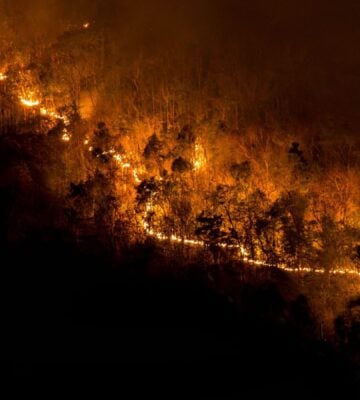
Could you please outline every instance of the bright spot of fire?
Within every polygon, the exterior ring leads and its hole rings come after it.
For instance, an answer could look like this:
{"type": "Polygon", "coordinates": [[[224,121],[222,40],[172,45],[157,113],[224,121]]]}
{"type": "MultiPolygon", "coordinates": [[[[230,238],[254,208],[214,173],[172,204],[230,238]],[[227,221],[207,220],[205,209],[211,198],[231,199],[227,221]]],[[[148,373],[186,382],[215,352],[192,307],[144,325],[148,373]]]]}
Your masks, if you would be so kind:
{"type": "Polygon", "coordinates": [[[4,73],[0,72],[0,81],[3,81],[7,79],[7,77],[4,73]]]}
{"type": "Polygon", "coordinates": [[[66,127],[67,126],[71,123],[70,122],[69,118],[65,115],[61,115],[54,113],[49,114],[51,115],[55,118],[63,121],[66,127]]]}
{"type": "Polygon", "coordinates": [[[196,143],[195,146],[194,156],[193,161],[193,167],[194,171],[197,171],[201,169],[204,165],[206,161],[205,156],[205,152],[203,147],[200,143],[196,143]]]}
{"type": "MultiPolygon", "coordinates": [[[[57,113],[54,111],[50,111],[44,107],[41,107],[40,110],[40,114],[45,117],[47,116],[57,120],[61,120],[63,121],[65,126],[67,126],[71,123],[70,122],[69,118],[65,115],[61,115],[57,113]]],[[[31,107],[23,102],[26,100],[21,99],[21,102],[25,105],[31,107]]],[[[33,104],[32,106],[35,106],[39,104],[38,102],[37,104],[33,104]]]]}
{"type": "Polygon", "coordinates": [[[23,98],[20,98],[20,101],[24,106],[29,107],[29,108],[38,106],[40,103],[40,101],[39,100],[35,100],[23,98]]]}
{"type": "Polygon", "coordinates": [[[62,139],[63,141],[68,142],[71,140],[71,135],[66,131],[68,130],[64,130],[63,132],[62,139]]]}
{"type": "Polygon", "coordinates": [[[87,22],[83,24],[83,28],[86,29],[88,29],[90,27],[90,23],[88,22],[87,22]]]}
{"type": "Polygon", "coordinates": [[[141,180],[138,176],[138,174],[136,170],[134,168],[133,172],[133,176],[135,180],[137,183],[141,183],[141,180]]]}

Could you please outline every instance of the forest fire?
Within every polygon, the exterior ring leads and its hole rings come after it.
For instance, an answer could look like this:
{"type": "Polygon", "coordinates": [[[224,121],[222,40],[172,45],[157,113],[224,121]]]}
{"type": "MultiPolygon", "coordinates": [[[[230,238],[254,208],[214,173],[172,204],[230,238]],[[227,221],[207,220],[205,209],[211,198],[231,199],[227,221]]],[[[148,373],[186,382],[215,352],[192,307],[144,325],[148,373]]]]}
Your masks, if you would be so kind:
{"type": "Polygon", "coordinates": [[[27,107],[31,108],[39,106],[40,102],[39,100],[35,100],[28,98],[22,98],[21,96],[20,100],[21,104],[27,107]]]}
{"type": "MultiPolygon", "coordinates": [[[[289,267],[284,264],[269,263],[265,261],[253,259],[249,257],[249,254],[243,246],[239,245],[228,245],[224,243],[219,243],[218,246],[225,249],[238,249],[239,253],[238,254],[239,259],[242,260],[250,265],[254,265],[260,267],[269,267],[279,269],[290,273],[301,274],[313,274],[311,273],[319,274],[342,275],[351,275],[360,277],[360,271],[352,269],[334,269],[327,271],[326,269],[320,268],[301,267],[293,268],[289,267]]],[[[191,246],[199,248],[204,248],[207,244],[203,241],[183,237],[179,237],[173,234],[172,235],[168,235],[150,228],[148,223],[143,219],[142,225],[147,235],[161,241],[168,241],[185,245],[186,246],[191,246]]],[[[147,206],[147,212],[153,210],[150,202],[147,206]]]]}
{"type": "Polygon", "coordinates": [[[199,143],[196,143],[194,152],[195,154],[193,162],[194,170],[197,171],[201,169],[205,164],[206,160],[205,154],[203,146],[199,143]]]}
{"type": "MultiPolygon", "coordinates": [[[[327,398],[360,398],[345,392],[350,387],[360,387],[360,123],[358,106],[360,101],[360,57],[357,47],[360,37],[360,2],[317,2],[261,0],[193,0],[188,2],[172,0],[72,0],[50,1],[0,0],[0,241],[3,258],[4,323],[8,344],[3,367],[13,373],[51,377],[76,376],[113,376],[121,393],[128,374],[135,370],[131,391],[152,372],[162,388],[169,382],[168,398],[178,388],[199,397],[246,398],[293,396],[327,398]],[[199,383],[199,394],[186,382],[199,383]]],[[[145,397],[151,396],[147,383],[145,397]]]]}
{"type": "MultiPolygon", "coordinates": [[[[49,110],[44,107],[42,107],[41,106],[40,111],[41,116],[45,117],[49,117],[55,120],[59,120],[63,121],[64,125],[67,126],[71,123],[70,122],[69,118],[65,115],[58,114],[57,112],[49,110]]],[[[40,103],[36,104],[39,105],[40,103]]]]}
{"type": "MultiPolygon", "coordinates": [[[[327,272],[326,268],[310,267],[290,267],[282,262],[270,262],[265,259],[258,259],[251,257],[249,250],[242,244],[227,243],[226,241],[217,241],[215,245],[210,243],[207,239],[201,240],[185,236],[179,236],[175,234],[168,234],[150,227],[145,214],[142,218],[142,227],[147,235],[161,241],[167,241],[197,248],[205,248],[213,246],[227,250],[236,249],[238,253],[237,258],[245,262],[250,265],[278,268],[287,272],[324,274],[327,272]]],[[[72,137],[67,128],[70,124],[70,118],[64,114],[57,113],[56,111],[47,109],[43,106],[40,107],[40,101],[33,98],[33,94],[26,97],[19,97],[21,105],[30,108],[35,108],[39,107],[40,115],[46,118],[50,118],[56,121],[61,121],[65,127],[62,131],[61,140],[64,142],[70,142],[72,137]]],[[[136,184],[143,184],[142,178],[140,180],[138,169],[133,167],[126,154],[117,152],[114,148],[97,153],[96,157],[105,160],[109,157],[114,159],[118,166],[123,170],[130,170],[133,178],[136,184]]],[[[192,155],[191,161],[193,173],[202,170],[206,171],[206,152],[203,144],[197,140],[192,146],[192,155]]],[[[352,268],[342,268],[336,267],[328,270],[329,274],[336,275],[348,274],[360,276],[360,272],[352,268]]],[[[240,174],[247,173],[247,164],[243,162],[243,165],[233,166],[233,174],[240,174]],[[244,167],[244,171],[240,170],[244,167]]],[[[183,170],[186,166],[186,162],[181,157],[173,162],[173,168],[183,170]],[[178,166],[174,167],[178,160],[178,166]]],[[[89,152],[93,153],[95,149],[90,138],[86,137],[83,141],[89,152]]],[[[152,202],[147,202],[145,208],[147,214],[156,214],[155,209],[152,202]]],[[[148,146],[158,146],[154,135],[150,138],[148,146]]],[[[185,138],[189,135],[188,126],[187,131],[180,136],[185,138]]],[[[229,220],[233,228],[234,222],[232,218],[229,220]]],[[[159,183],[165,180],[160,176],[159,183]]],[[[157,195],[155,191],[151,196],[157,195]]],[[[147,170],[144,165],[142,169],[147,170]]],[[[6,75],[0,75],[5,78],[6,75]]]]}
{"type": "Polygon", "coordinates": [[[71,140],[71,135],[66,131],[68,130],[64,130],[63,132],[62,139],[63,141],[68,142],[71,140]]]}

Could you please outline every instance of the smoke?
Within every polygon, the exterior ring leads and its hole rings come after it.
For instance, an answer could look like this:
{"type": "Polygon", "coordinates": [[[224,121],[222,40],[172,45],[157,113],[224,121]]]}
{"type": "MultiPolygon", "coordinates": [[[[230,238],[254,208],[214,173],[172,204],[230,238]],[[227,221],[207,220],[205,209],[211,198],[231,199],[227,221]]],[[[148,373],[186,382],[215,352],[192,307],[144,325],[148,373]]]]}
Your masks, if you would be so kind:
{"type": "Polygon", "coordinates": [[[173,52],[179,57],[189,62],[200,54],[211,60],[216,58],[222,62],[222,68],[225,72],[234,61],[259,78],[261,85],[266,76],[273,76],[280,93],[284,91],[290,96],[316,99],[319,109],[326,108],[328,112],[341,112],[344,118],[350,118],[349,112],[354,116],[360,102],[360,57],[357,47],[360,37],[360,26],[357,22],[360,16],[360,5],[359,1],[294,0],[106,0],[0,0],[0,11],[3,16],[0,27],[0,36],[19,45],[28,46],[35,40],[54,38],[68,26],[90,20],[99,30],[106,31],[112,50],[111,56],[129,60],[140,53],[149,59],[155,59],[161,64],[163,55],[173,52]]]}
{"type": "Polygon", "coordinates": [[[355,42],[359,37],[360,29],[357,23],[360,13],[360,4],[356,1],[329,2],[324,0],[315,2],[308,0],[182,0],[103,0],[0,0],[0,11],[16,33],[28,36],[45,35],[57,30],[61,31],[64,25],[84,20],[92,20],[119,35],[129,34],[128,39],[136,38],[145,42],[150,38],[155,41],[164,42],[171,40],[175,42],[188,41],[198,42],[205,46],[211,46],[210,40],[227,40],[235,44],[242,44],[249,40],[255,40],[258,47],[262,50],[283,46],[316,47],[318,51],[322,47],[335,46],[333,50],[342,51],[339,42],[355,49],[355,42]]]}

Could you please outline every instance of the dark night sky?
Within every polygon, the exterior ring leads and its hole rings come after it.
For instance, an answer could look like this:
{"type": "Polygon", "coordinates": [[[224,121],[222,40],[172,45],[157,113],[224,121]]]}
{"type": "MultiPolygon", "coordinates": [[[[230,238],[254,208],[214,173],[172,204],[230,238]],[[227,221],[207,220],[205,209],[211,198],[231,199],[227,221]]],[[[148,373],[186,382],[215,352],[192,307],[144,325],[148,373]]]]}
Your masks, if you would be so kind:
{"type": "Polygon", "coordinates": [[[340,62],[339,58],[350,64],[359,64],[357,45],[360,38],[360,3],[355,0],[336,1],[318,0],[242,0],[109,0],[105,1],[93,0],[0,0],[4,12],[10,19],[10,26],[19,34],[29,35],[29,31],[46,34],[61,29],[65,21],[93,20],[119,34],[122,40],[146,42],[150,37],[153,41],[169,43],[194,42],[204,47],[211,47],[216,40],[227,40],[236,45],[251,43],[260,51],[267,52],[281,48],[317,53],[332,58],[332,62],[340,62]]]}
{"type": "Polygon", "coordinates": [[[355,0],[335,1],[319,0],[315,1],[307,0],[186,0],[109,0],[105,1],[93,0],[1,0],[7,13],[11,15],[23,15],[27,25],[39,25],[39,22],[48,28],[54,25],[54,20],[61,21],[66,18],[76,20],[80,18],[96,20],[116,30],[131,29],[137,30],[139,34],[154,31],[160,36],[171,34],[179,37],[205,34],[210,35],[229,34],[234,41],[243,40],[245,35],[271,38],[275,41],[289,41],[296,40],[305,42],[309,39],[326,43],[336,37],[340,40],[349,40],[359,34],[360,3],[355,0]]]}

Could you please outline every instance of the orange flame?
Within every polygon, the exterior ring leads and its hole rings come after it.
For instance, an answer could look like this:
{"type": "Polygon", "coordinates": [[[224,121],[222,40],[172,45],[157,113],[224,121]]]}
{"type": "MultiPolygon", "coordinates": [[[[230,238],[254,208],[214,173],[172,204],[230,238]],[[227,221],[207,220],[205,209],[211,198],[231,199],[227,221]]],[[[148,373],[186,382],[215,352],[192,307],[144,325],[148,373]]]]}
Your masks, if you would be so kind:
{"type": "Polygon", "coordinates": [[[38,106],[40,103],[40,101],[39,100],[35,100],[23,98],[20,98],[20,101],[22,104],[23,105],[30,108],[38,106]]]}

